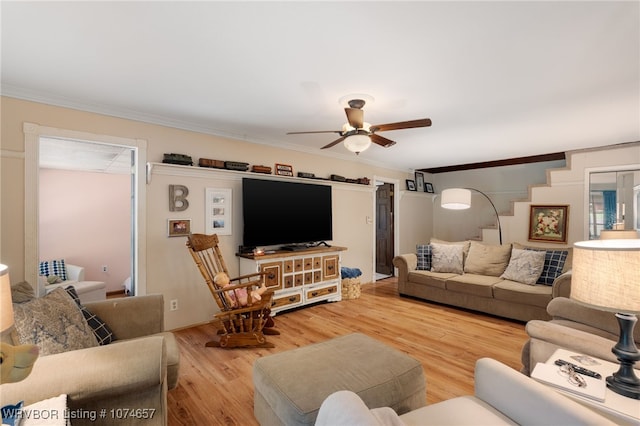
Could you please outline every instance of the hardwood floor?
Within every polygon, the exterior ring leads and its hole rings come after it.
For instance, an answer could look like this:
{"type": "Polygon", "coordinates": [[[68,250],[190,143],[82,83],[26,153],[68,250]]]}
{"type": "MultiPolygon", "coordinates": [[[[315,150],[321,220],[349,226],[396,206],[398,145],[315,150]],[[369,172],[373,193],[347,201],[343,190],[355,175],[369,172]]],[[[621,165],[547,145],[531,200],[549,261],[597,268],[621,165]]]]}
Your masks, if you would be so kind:
{"type": "Polygon", "coordinates": [[[524,329],[524,323],[512,321],[398,296],[396,278],[390,278],[362,286],[362,296],[358,299],[316,305],[276,315],[275,322],[282,335],[267,337],[277,347],[270,349],[230,349],[208,348],[204,346],[214,331],[213,326],[207,324],[174,332],[181,347],[181,367],[178,387],[168,393],[168,407],[169,425],[258,425],[253,413],[252,365],[257,358],[354,332],[364,333],[417,359],[422,363],[427,381],[427,404],[466,394],[473,394],[473,373],[475,361],[482,357],[492,357],[519,371],[521,349],[527,338],[524,329]]]}

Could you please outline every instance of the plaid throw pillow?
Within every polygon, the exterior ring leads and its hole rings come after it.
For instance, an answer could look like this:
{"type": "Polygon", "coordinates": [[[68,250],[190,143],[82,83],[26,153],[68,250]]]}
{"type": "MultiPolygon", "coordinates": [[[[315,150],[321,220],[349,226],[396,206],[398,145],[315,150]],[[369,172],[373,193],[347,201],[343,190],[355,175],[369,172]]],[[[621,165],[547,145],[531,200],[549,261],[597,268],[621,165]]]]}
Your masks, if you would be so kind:
{"type": "Polygon", "coordinates": [[[101,345],[105,345],[110,343],[116,339],[112,331],[106,323],[99,317],[91,312],[81,304],[78,293],[72,285],[65,288],[67,292],[74,300],[80,309],[87,323],[92,330],[100,346],[101,345]]]}
{"type": "MultiPolygon", "coordinates": [[[[564,250],[546,250],[544,266],[541,274],[536,283],[537,284],[552,285],[556,278],[561,275],[563,270],[565,261],[568,255],[568,251],[564,250]]],[[[541,251],[545,251],[545,250],[538,250],[530,248],[527,248],[527,250],[541,251]]]]}
{"type": "Polygon", "coordinates": [[[432,264],[432,256],[431,245],[417,245],[417,270],[426,270],[430,271],[432,264]]]}

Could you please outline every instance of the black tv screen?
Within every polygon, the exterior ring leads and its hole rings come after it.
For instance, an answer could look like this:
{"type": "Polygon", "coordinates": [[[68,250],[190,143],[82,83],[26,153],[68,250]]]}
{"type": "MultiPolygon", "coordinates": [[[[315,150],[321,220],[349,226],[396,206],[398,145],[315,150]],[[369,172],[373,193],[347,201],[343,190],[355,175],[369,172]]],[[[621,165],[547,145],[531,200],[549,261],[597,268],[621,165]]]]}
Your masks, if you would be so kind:
{"type": "Polygon", "coordinates": [[[243,178],[242,189],[243,211],[243,246],[248,247],[257,247],[277,245],[303,244],[316,243],[332,239],[332,198],[330,185],[311,184],[264,179],[243,178]]]}

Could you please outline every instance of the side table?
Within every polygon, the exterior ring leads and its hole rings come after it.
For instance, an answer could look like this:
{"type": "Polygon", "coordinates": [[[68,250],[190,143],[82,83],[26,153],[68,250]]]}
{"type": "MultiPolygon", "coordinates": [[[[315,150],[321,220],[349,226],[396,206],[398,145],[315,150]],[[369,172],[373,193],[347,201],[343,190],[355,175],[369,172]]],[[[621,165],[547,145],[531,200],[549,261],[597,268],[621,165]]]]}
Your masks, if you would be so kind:
{"type": "MultiPolygon", "coordinates": [[[[616,423],[623,425],[640,425],[640,401],[616,393],[607,388],[604,403],[553,387],[553,389],[573,399],[589,408],[598,412],[616,423]]],[[[576,360],[570,357],[581,355],[581,354],[558,348],[546,362],[546,364],[554,364],[555,360],[562,359],[602,374],[602,380],[611,375],[618,370],[619,366],[618,364],[592,357],[599,365],[587,365],[576,360]]]]}

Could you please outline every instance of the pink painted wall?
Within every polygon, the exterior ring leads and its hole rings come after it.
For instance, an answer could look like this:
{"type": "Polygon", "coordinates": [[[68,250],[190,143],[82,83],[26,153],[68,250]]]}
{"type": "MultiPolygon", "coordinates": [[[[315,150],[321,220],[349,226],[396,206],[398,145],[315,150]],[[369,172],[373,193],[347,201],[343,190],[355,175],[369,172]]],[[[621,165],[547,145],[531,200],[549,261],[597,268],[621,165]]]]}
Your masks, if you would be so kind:
{"type": "Polygon", "coordinates": [[[130,276],[131,262],[130,235],[131,237],[130,176],[126,175],[45,169],[40,169],[39,254],[41,260],[64,259],[68,263],[85,267],[85,280],[106,282],[106,291],[121,290],[124,280],[130,276]],[[102,265],[107,265],[107,272],[102,271],[102,265]]]}

